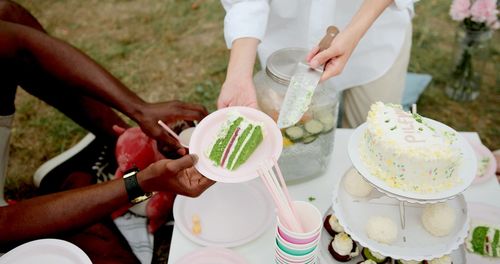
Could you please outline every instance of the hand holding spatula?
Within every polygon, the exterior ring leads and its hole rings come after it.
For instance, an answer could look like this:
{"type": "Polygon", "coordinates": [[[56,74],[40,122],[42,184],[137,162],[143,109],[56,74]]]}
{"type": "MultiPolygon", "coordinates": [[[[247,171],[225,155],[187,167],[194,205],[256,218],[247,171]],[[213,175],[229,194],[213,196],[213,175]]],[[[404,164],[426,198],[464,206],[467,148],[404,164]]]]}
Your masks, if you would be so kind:
{"type": "MultiPolygon", "coordinates": [[[[291,79],[286,93],[284,101],[281,107],[277,123],[280,128],[285,128],[296,124],[307,110],[310,104],[315,90],[320,80],[324,70],[324,65],[314,68],[312,68],[304,62],[299,62],[296,67],[294,74],[291,79]]],[[[326,34],[320,42],[318,46],[320,52],[329,48],[331,43],[339,31],[335,26],[330,26],[327,30],[326,34]]]]}

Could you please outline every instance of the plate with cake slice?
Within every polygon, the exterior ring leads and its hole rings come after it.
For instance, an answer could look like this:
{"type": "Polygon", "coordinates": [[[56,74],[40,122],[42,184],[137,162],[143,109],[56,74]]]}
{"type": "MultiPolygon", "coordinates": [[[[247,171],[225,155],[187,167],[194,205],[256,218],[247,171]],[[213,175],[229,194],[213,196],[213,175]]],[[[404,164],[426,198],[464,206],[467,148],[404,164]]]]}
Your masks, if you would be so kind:
{"type": "Polygon", "coordinates": [[[467,251],[467,263],[473,263],[481,264],[479,263],[491,264],[500,262],[500,208],[498,207],[483,203],[475,202],[469,202],[468,206],[470,213],[471,223],[471,227],[467,238],[465,244],[467,251]]]}
{"type": "Polygon", "coordinates": [[[416,200],[426,202],[435,202],[453,198],[470,186],[476,174],[477,167],[476,156],[471,146],[461,135],[451,128],[437,121],[403,111],[400,105],[378,103],[373,104],[368,114],[367,121],[356,129],[349,140],[348,149],[349,156],[354,166],[366,180],[385,193],[399,199],[410,198],[412,203],[416,200]]]}
{"type": "Polygon", "coordinates": [[[271,166],[273,160],[278,160],[283,147],[281,132],[274,121],[264,113],[253,108],[245,107],[230,107],[214,111],[200,122],[193,133],[189,145],[190,153],[198,155],[199,160],[195,166],[197,170],[205,176],[215,181],[230,183],[244,182],[258,177],[257,170],[263,166],[271,166]]]}
{"type": "Polygon", "coordinates": [[[495,175],[495,171],[497,167],[496,159],[491,151],[485,146],[482,143],[476,142],[472,140],[468,140],[474,150],[477,157],[478,166],[477,167],[477,173],[473,183],[476,184],[485,182],[495,175]]]}

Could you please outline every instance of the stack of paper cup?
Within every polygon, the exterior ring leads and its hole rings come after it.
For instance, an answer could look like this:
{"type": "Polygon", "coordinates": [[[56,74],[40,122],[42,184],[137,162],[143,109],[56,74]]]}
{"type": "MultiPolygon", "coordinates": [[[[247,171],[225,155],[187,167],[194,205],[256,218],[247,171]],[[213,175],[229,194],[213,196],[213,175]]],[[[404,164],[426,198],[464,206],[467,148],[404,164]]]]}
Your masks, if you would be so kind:
{"type": "Polygon", "coordinates": [[[294,232],[284,226],[278,216],[278,222],[276,231],[275,246],[275,262],[278,264],[313,264],[318,263],[317,258],[319,251],[318,244],[320,240],[322,221],[321,214],[315,206],[307,202],[299,201],[294,201],[293,204],[298,218],[303,228],[304,232],[294,232]]]}

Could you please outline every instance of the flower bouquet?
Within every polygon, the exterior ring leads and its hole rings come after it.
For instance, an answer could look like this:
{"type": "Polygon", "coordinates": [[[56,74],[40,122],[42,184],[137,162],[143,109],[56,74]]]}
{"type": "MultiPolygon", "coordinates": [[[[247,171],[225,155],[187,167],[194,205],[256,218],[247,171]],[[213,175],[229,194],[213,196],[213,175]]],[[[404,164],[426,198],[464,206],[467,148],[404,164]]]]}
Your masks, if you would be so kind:
{"type": "Polygon", "coordinates": [[[500,26],[498,15],[499,11],[495,0],[454,0],[451,5],[450,14],[453,20],[461,22],[460,27],[457,33],[457,45],[455,48],[455,62],[450,80],[446,88],[446,94],[451,98],[458,101],[470,101],[476,99],[479,94],[481,82],[481,72],[485,62],[488,58],[488,43],[492,35],[492,31],[498,29],[500,26]]]}

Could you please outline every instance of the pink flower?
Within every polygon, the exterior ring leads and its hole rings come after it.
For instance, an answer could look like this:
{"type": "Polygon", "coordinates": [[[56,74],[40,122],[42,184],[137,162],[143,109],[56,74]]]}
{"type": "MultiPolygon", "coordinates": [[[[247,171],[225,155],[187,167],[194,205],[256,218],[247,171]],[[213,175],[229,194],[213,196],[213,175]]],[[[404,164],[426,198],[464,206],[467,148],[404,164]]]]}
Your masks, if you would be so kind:
{"type": "Polygon", "coordinates": [[[454,0],[451,6],[450,12],[450,16],[451,16],[453,20],[460,21],[461,21],[470,16],[471,14],[469,9],[471,5],[470,0],[454,0]]]}
{"type": "Polygon", "coordinates": [[[498,21],[497,21],[491,25],[491,28],[495,30],[500,29],[500,22],[498,21]]]}
{"type": "Polygon", "coordinates": [[[473,4],[470,10],[472,17],[471,19],[476,22],[483,23],[483,22],[491,25],[495,23],[497,19],[498,10],[496,8],[496,0],[476,0],[473,4]]]}

